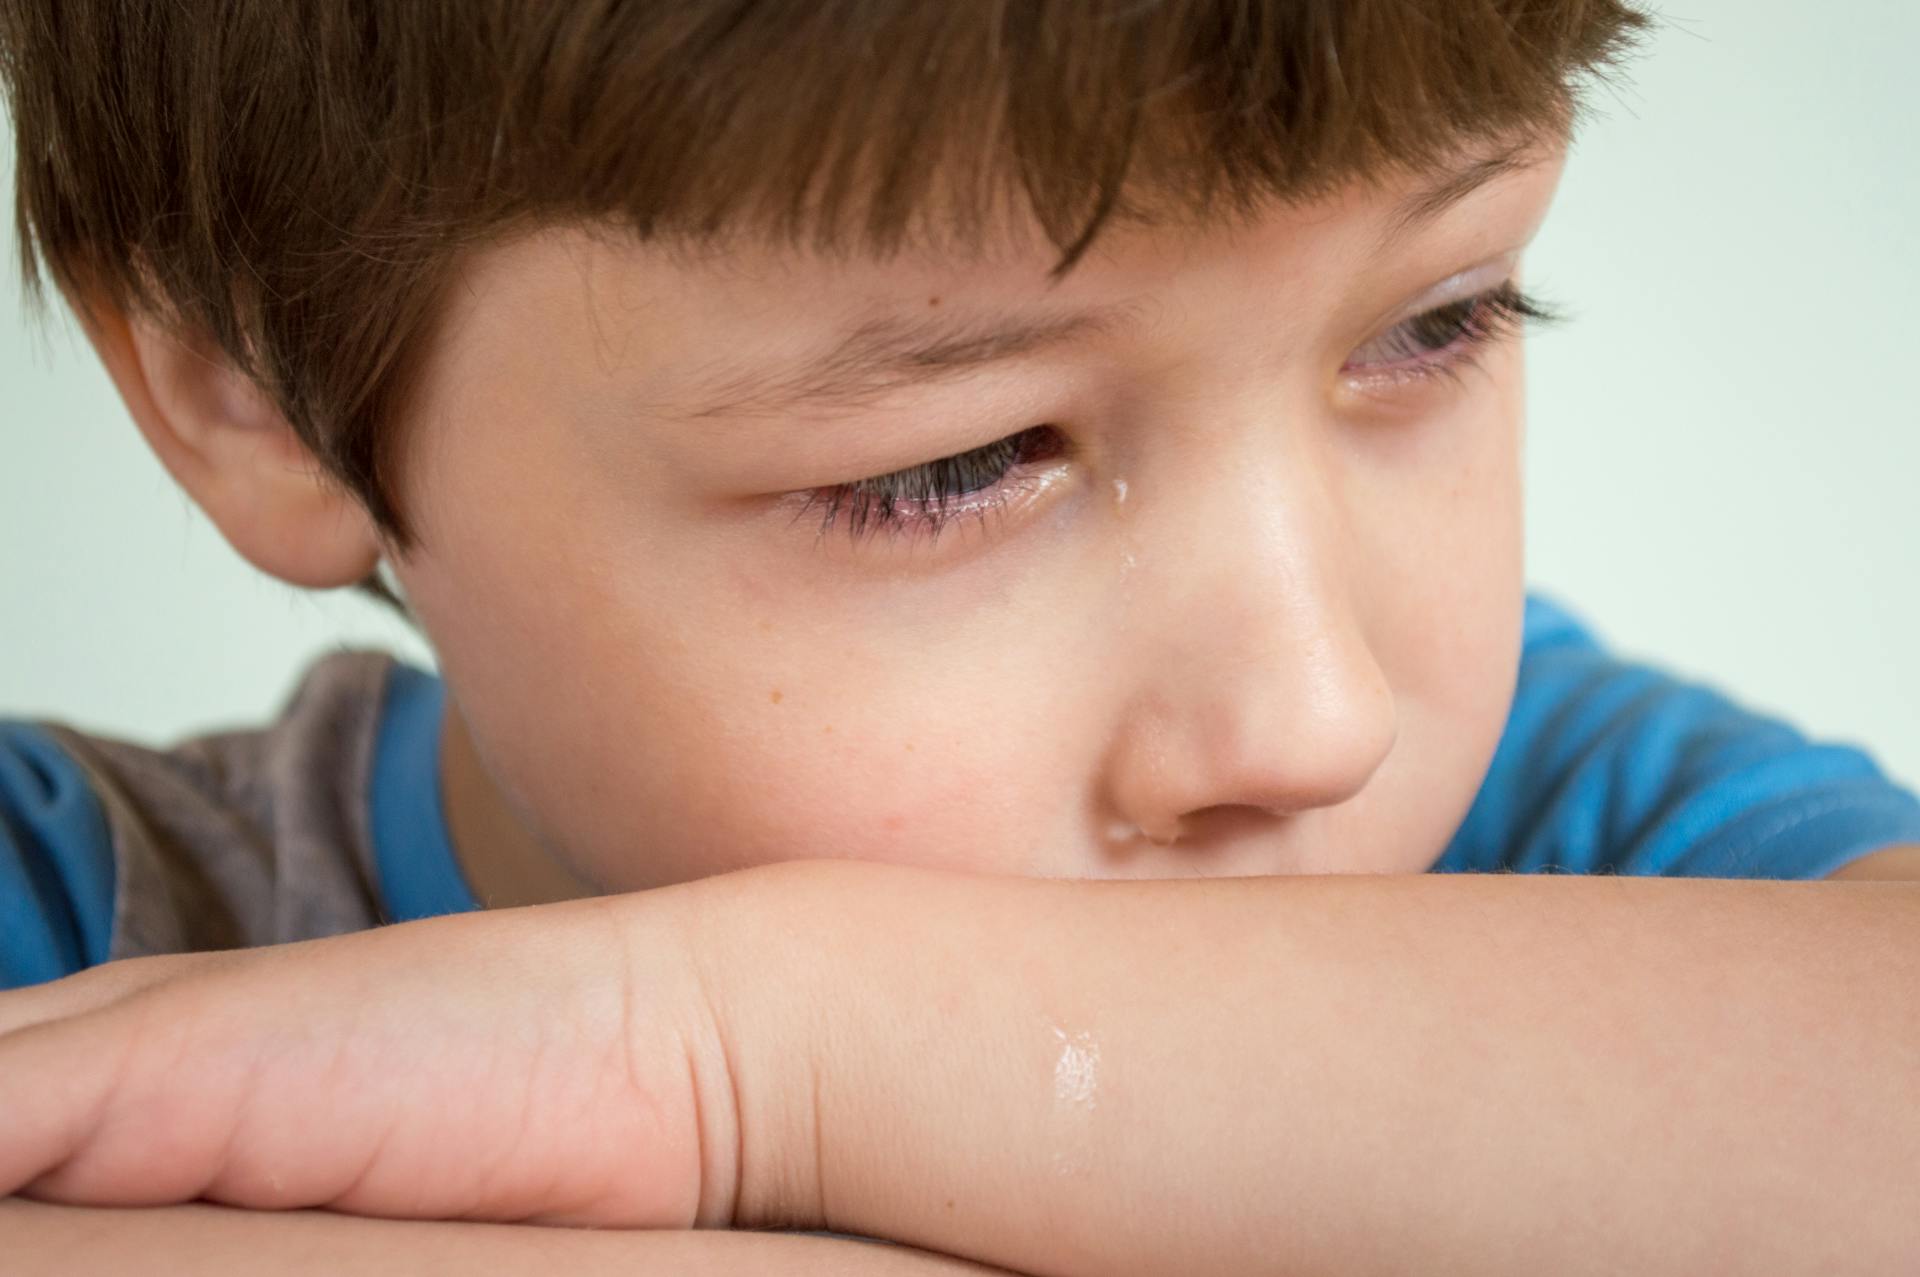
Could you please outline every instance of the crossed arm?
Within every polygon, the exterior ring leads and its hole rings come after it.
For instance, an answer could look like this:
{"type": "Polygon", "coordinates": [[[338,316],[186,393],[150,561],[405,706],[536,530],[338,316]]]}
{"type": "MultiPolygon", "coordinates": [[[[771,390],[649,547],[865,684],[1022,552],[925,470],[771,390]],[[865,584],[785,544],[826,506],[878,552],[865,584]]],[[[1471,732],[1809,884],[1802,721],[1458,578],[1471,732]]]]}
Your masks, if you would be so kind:
{"type": "Polygon", "coordinates": [[[261,1274],[274,1277],[470,1277],[477,1272],[492,1277],[619,1277],[768,1277],[991,1277],[997,1270],[908,1248],[788,1234],[729,1231],[610,1231],[364,1218],[314,1211],[267,1213],[200,1204],[140,1210],[103,1210],[52,1205],[0,1198],[0,1234],[12,1263],[29,1273],[153,1273],[156,1255],[166,1258],[160,1271],[215,1274],[261,1274]]]}
{"type": "MultiPolygon", "coordinates": [[[[1066,883],[812,862],[771,867],[638,896],[432,921],[273,951],[131,963],[0,999],[0,1192],[97,1205],[209,1200],[253,1207],[319,1206],[364,1215],[677,1228],[700,1226],[833,1228],[1029,1273],[1886,1272],[1920,1268],[1914,1168],[1920,1159],[1920,884],[1816,884],[1511,876],[1066,883]]],[[[939,1271],[940,1258],[815,1238],[728,1243],[856,1247],[873,1272],[939,1271]]],[[[18,1202],[0,1220],[53,1228],[72,1217],[18,1202]]],[[[555,1245],[610,1235],[546,1232],[555,1245]]]]}

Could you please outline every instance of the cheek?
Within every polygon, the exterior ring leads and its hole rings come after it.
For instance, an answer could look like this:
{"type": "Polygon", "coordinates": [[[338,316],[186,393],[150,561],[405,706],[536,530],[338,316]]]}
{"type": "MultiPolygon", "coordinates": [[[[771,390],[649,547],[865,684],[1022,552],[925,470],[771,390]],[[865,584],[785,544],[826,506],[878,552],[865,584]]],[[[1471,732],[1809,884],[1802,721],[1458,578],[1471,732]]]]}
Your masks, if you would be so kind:
{"type": "Polygon", "coordinates": [[[789,651],[769,660],[739,655],[745,678],[710,681],[703,669],[635,649],[628,654],[578,653],[579,661],[594,661],[596,695],[562,695],[474,729],[490,741],[500,772],[515,777],[550,846],[560,848],[587,877],[610,890],[635,890],[774,861],[819,857],[857,858],[953,867],[978,867],[982,847],[996,856],[1018,854],[1018,829],[1011,817],[1036,801],[1010,780],[1038,775],[990,726],[999,706],[977,697],[972,711],[929,725],[920,716],[915,687],[870,664],[858,680],[789,651]]]}
{"type": "MultiPolygon", "coordinates": [[[[1103,731],[1098,712],[1114,692],[1096,685],[1114,664],[1079,618],[1104,614],[1094,572],[1054,572],[1043,581],[941,593],[942,610],[882,603],[822,612],[827,593],[729,570],[741,556],[644,522],[647,500],[586,497],[575,483],[538,484],[544,460],[507,442],[446,456],[447,508],[487,513],[426,529],[433,553],[401,573],[490,770],[544,843],[605,890],[637,890],[775,860],[831,855],[1013,872],[1065,872],[1085,815],[1070,799],[1085,789],[1103,731]],[[459,467],[483,457],[515,458],[496,474],[459,476],[459,467]],[[574,493],[568,503],[530,504],[529,488],[574,493]]],[[[1476,791],[1509,706],[1521,603],[1518,356],[1489,369],[1497,390],[1461,412],[1398,437],[1356,442],[1342,470],[1354,598],[1400,707],[1400,740],[1374,784],[1328,817],[1327,871],[1424,869],[1476,791]]]]}
{"type": "Polygon", "coordinates": [[[1521,461],[1524,398],[1521,349],[1511,344],[1489,355],[1481,368],[1465,374],[1477,393],[1459,396],[1452,407],[1402,433],[1389,430],[1376,439],[1362,435],[1355,446],[1361,457],[1349,468],[1357,492],[1349,494],[1352,533],[1361,544],[1360,560],[1373,566],[1367,592],[1371,631],[1382,638],[1388,657],[1423,687],[1442,688],[1449,670],[1463,674],[1462,691],[1480,692],[1472,672],[1501,659],[1510,620],[1517,618],[1524,578],[1521,461]]]}
{"type": "Polygon", "coordinates": [[[1394,685],[1398,730],[1395,748],[1366,791],[1339,811],[1329,812],[1323,871],[1422,872],[1439,856],[1477,793],[1507,720],[1518,665],[1524,586],[1521,450],[1523,419],[1522,362],[1516,345],[1490,359],[1468,384],[1492,383],[1445,415],[1419,422],[1409,435],[1359,439],[1347,470],[1350,527],[1366,584],[1356,594],[1376,657],[1394,685]]]}
{"type": "Polygon", "coordinates": [[[582,876],[608,890],[637,890],[784,859],[838,857],[1015,871],[1038,836],[1048,796],[1072,791],[1058,735],[1067,712],[1024,691],[1042,672],[1015,667],[1048,649],[1035,630],[981,608],[971,628],[884,606],[867,615],[817,614],[820,599],[725,569],[728,555],[617,555],[618,539],[594,544],[576,522],[568,553],[539,554],[533,531],[487,545],[481,528],[420,581],[415,595],[480,752],[528,825],[582,876]],[[622,570],[596,573],[579,565],[617,560],[622,570]],[[517,585],[542,579],[538,593],[517,585]]]}

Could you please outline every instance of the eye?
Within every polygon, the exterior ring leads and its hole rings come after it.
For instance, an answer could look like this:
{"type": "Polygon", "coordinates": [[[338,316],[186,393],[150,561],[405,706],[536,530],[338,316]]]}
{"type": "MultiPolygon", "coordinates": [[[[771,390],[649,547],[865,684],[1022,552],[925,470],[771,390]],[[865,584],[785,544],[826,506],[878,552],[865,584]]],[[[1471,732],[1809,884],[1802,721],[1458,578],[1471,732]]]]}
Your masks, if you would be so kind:
{"type": "Polygon", "coordinates": [[[978,448],[879,476],[808,492],[800,514],[817,513],[822,534],[843,525],[856,542],[881,530],[922,532],[934,539],[957,517],[984,517],[1003,507],[1016,493],[1022,475],[1034,480],[1033,469],[1064,456],[1069,445],[1059,429],[1048,424],[1029,428],[978,448]]]}
{"type": "Polygon", "coordinates": [[[1341,372],[1368,378],[1436,377],[1457,375],[1496,344],[1534,324],[1558,322],[1562,316],[1553,307],[1522,292],[1516,283],[1509,281],[1485,293],[1437,307],[1402,322],[1360,348],[1343,366],[1341,372]]]}

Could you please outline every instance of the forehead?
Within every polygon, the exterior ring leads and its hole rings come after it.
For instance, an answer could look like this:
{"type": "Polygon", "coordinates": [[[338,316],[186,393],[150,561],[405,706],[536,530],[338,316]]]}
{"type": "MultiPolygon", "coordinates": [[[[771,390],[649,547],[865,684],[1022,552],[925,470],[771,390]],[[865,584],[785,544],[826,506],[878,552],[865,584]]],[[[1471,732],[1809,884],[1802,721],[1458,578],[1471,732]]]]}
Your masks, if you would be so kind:
{"type": "Polygon", "coordinates": [[[1177,275],[1182,297],[1229,298],[1255,288],[1290,300],[1289,313],[1309,313],[1353,277],[1444,223],[1467,227],[1446,233],[1457,255],[1477,237],[1494,246],[1536,223],[1557,180],[1563,152],[1506,149],[1466,158],[1454,166],[1391,180],[1356,182],[1312,203],[1269,205],[1260,215],[1205,223],[1117,222],[1068,273],[1056,273],[1057,251],[1032,225],[963,247],[918,244],[885,254],[808,250],[746,238],[692,242],[642,241],[609,226],[558,226],[490,247],[467,261],[443,315],[443,353],[480,376],[548,381],[627,375],[632,406],[672,417],[778,410],[819,390],[838,402],[859,399],[880,363],[910,378],[1094,335],[1156,315],[1177,275]]]}
{"type": "Polygon", "coordinates": [[[1336,241],[1383,253],[1445,216],[1452,208],[1492,189],[1550,189],[1565,159],[1564,146],[1514,141],[1463,152],[1422,171],[1355,179],[1315,200],[1270,204],[1246,212],[1224,210],[1206,220],[1163,214],[1146,202],[1108,224],[1084,261],[1059,271],[1057,247],[1032,219],[1010,214],[992,230],[940,241],[924,238],[882,251],[804,246],[743,234],[642,240],[612,223],[562,224],[489,244],[461,260],[449,299],[454,306],[491,297],[512,305],[572,291],[614,311],[641,311],[671,295],[682,280],[716,303],[721,294],[764,297],[773,306],[838,299],[857,311],[864,300],[926,294],[929,305],[950,304],[970,288],[1019,286],[1039,293],[1070,291],[1075,276],[1096,275],[1155,257],[1190,256],[1209,247],[1282,242],[1297,244],[1304,255],[1336,241]]]}

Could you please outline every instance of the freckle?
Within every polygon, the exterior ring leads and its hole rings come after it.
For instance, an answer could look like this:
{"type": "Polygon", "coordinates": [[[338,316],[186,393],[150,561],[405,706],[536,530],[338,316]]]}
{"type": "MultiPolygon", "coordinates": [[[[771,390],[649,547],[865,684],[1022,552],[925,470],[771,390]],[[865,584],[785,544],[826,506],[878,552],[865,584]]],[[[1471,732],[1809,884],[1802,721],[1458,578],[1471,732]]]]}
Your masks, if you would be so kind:
{"type": "Polygon", "coordinates": [[[946,1208],[950,1210],[955,1208],[955,1201],[952,1199],[948,1199],[946,1203],[946,1208]]]}
{"type": "Polygon", "coordinates": [[[829,724],[823,727],[823,735],[828,735],[833,734],[834,730],[833,726],[829,724]]]}
{"type": "Polygon", "coordinates": [[[783,693],[778,689],[773,689],[770,693],[770,699],[771,703],[778,704],[783,700],[783,693]]]}
{"type": "Polygon", "coordinates": [[[763,633],[772,633],[773,626],[770,620],[763,619],[758,621],[757,626],[758,630],[763,633]]]}
{"type": "Polygon", "coordinates": [[[915,752],[916,746],[911,742],[905,744],[905,752],[915,752]]]}
{"type": "Polygon", "coordinates": [[[928,303],[929,308],[935,308],[941,305],[942,299],[937,295],[929,298],[928,303]]]}

